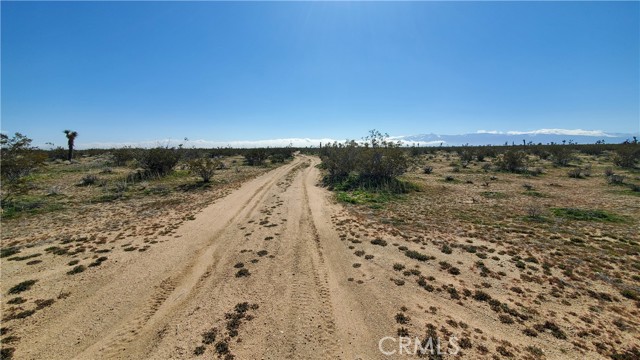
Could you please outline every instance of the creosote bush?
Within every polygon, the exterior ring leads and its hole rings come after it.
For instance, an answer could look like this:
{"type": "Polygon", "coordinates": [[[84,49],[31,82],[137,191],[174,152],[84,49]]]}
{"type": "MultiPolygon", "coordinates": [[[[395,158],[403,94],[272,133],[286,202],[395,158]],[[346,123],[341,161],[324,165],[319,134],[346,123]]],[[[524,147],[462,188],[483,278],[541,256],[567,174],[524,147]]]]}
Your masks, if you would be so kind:
{"type": "Polygon", "coordinates": [[[205,183],[209,182],[214,174],[216,169],[220,166],[220,162],[216,160],[209,158],[197,158],[199,159],[194,159],[188,162],[188,166],[190,171],[194,174],[202,178],[205,183]]]}
{"type": "Polygon", "coordinates": [[[371,130],[370,135],[365,138],[363,144],[352,140],[342,143],[335,142],[322,148],[320,154],[322,161],[322,166],[328,173],[323,180],[324,184],[336,190],[346,191],[360,189],[374,191],[386,191],[394,193],[402,193],[411,190],[411,185],[396,179],[408,169],[408,162],[406,154],[399,142],[390,141],[387,134],[383,134],[375,130],[371,130]]]}
{"type": "Polygon", "coordinates": [[[145,171],[147,176],[156,176],[161,177],[167,175],[172,172],[174,168],[180,159],[180,154],[178,149],[160,146],[141,152],[139,161],[140,165],[145,171]]]}

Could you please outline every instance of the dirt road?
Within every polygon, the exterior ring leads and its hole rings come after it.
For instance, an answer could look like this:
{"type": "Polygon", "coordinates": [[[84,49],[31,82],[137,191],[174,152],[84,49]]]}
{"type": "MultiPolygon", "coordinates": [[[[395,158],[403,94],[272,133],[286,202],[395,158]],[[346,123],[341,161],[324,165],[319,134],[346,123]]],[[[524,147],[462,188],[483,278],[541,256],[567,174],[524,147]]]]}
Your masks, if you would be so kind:
{"type": "Polygon", "coordinates": [[[327,192],[316,186],[319,177],[316,158],[299,156],[292,162],[245,184],[239,189],[200,212],[195,219],[182,225],[171,239],[161,243],[142,256],[121,259],[101,276],[73,291],[76,295],[66,300],[66,306],[53,307],[23,332],[16,356],[36,359],[68,358],[87,359],[108,358],[141,359],[194,358],[199,353],[209,358],[216,353],[225,354],[225,348],[239,359],[261,358],[280,359],[379,358],[377,340],[392,328],[393,319],[381,310],[393,299],[388,296],[382,304],[377,301],[375,293],[356,293],[347,278],[353,276],[352,257],[331,224],[340,207],[331,202],[327,192]],[[204,341],[202,334],[208,331],[210,336],[204,341]]]}

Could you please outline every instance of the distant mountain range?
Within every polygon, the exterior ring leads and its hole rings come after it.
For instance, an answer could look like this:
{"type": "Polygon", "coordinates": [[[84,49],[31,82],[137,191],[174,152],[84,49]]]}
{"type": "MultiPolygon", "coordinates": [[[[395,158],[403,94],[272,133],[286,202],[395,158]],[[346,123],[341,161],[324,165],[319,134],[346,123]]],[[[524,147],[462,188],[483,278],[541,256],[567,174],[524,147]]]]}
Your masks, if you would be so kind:
{"type": "Polygon", "coordinates": [[[564,131],[556,129],[544,129],[531,132],[508,132],[480,131],[475,133],[456,135],[420,134],[421,135],[399,136],[393,138],[401,141],[407,145],[415,144],[422,146],[438,146],[442,143],[443,146],[471,145],[495,145],[532,143],[535,144],[548,144],[552,143],[561,144],[566,143],[589,144],[593,144],[599,141],[609,144],[615,144],[624,142],[626,140],[632,140],[634,135],[639,138],[638,134],[612,133],[606,133],[598,131],[568,130],[564,131]]]}
{"type": "MultiPolygon", "coordinates": [[[[502,132],[481,130],[475,133],[456,135],[447,135],[427,134],[404,136],[392,136],[391,139],[401,141],[404,145],[439,146],[475,145],[497,145],[531,143],[537,144],[562,143],[594,144],[598,141],[603,141],[608,144],[622,143],[627,139],[631,141],[634,136],[640,138],[639,134],[607,133],[597,130],[540,129],[532,131],[514,131],[502,132]]],[[[193,140],[185,141],[177,139],[166,139],[131,142],[104,142],[82,143],[78,144],[78,149],[97,148],[116,148],[126,146],[140,147],[169,146],[177,146],[182,143],[185,147],[206,148],[228,147],[239,148],[274,147],[317,147],[321,144],[329,144],[335,141],[344,143],[345,139],[339,140],[328,138],[281,138],[277,139],[249,140],[233,140],[229,141],[213,140],[193,140]]]]}

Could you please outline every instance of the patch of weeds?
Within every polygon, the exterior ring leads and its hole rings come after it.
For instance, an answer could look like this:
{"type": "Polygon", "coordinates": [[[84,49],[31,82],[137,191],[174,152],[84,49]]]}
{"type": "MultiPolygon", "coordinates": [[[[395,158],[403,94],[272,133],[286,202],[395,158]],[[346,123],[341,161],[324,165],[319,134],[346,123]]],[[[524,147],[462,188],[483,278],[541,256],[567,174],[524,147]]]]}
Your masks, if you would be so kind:
{"type": "Polygon", "coordinates": [[[488,294],[480,290],[476,290],[474,293],[473,298],[478,301],[487,301],[491,300],[491,296],[488,294]]]}
{"type": "Polygon", "coordinates": [[[99,266],[105,261],[108,259],[106,256],[103,256],[96,259],[96,260],[88,265],[90,267],[95,267],[99,266]]]}
{"type": "Polygon", "coordinates": [[[34,258],[42,255],[40,253],[36,253],[34,254],[23,256],[19,256],[13,257],[8,259],[8,261],[22,261],[34,258]]]}
{"type": "Polygon", "coordinates": [[[83,265],[77,265],[71,270],[67,272],[68,275],[72,275],[84,272],[86,269],[87,268],[83,265]]]}
{"type": "Polygon", "coordinates": [[[20,250],[17,246],[13,246],[11,247],[0,249],[0,258],[7,257],[13,255],[14,255],[20,252],[20,250]]]}
{"type": "Polygon", "coordinates": [[[206,347],[201,345],[202,346],[197,346],[194,350],[194,355],[199,356],[205,353],[206,347]]]}
{"type": "Polygon", "coordinates": [[[395,263],[393,266],[393,269],[397,271],[403,271],[401,270],[405,269],[405,265],[399,263],[395,263]]]}
{"type": "Polygon", "coordinates": [[[243,268],[236,272],[235,276],[236,278],[247,277],[251,274],[248,269],[244,268],[243,268]]]}
{"type": "Polygon", "coordinates": [[[235,268],[239,269],[244,267],[244,264],[241,262],[239,262],[235,264],[234,267],[235,268]]]}
{"type": "Polygon", "coordinates": [[[504,346],[501,345],[496,347],[496,351],[501,355],[505,357],[514,357],[514,354],[510,351],[504,346]]]}
{"type": "Polygon", "coordinates": [[[406,256],[413,259],[424,262],[425,261],[429,260],[429,256],[426,255],[416,251],[410,250],[409,250],[405,252],[405,254],[406,256]]]}
{"type": "Polygon", "coordinates": [[[451,248],[448,244],[444,244],[441,249],[442,252],[446,254],[450,254],[452,253],[452,249],[451,248]]]}
{"type": "Polygon", "coordinates": [[[371,244],[381,246],[387,246],[387,241],[386,241],[382,239],[376,239],[371,241],[371,244]]]}
{"type": "Polygon", "coordinates": [[[623,296],[628,299],[635,300],[640,300],[640,294],[637,294],[639,293],[635,291],[630,289],[625,289],[620,292],[622,296],[623,296]]]}
{"type": "Polygon", "coordinates": [[[80,261],[81,260],[75,259],[67,263],[67,265],[72,266],[77,265],[80,261]]]}
{"type": "Polygon", "coordinates": [[[506,324],[513,324],[514,322],[513,318],[508,315],[504,314],[500,314],[499,317],[500,322],[506,324]]]}
{"type": "Polygon", "coordinates": [[[206,345],[211,344],[213,344],[215,342],[217,334],[217,329],[214,328],[210,330],[203,333],[202,336],[202,343],[206,345]]]}
{"type": "Polygon", "coordinates": [[[8,316],[5,320],[18,319],[23,319],[31,316],[37,311],[33,310],[26,310],[19,312],[19,313],[8,316]]]}
{"type": "Polygon", "coordinates": [[[456,267],[450,267],[448,270],[449,273],[453,275],[458,275],[460,274],[460,270],[456,267]]]}
{"type": "Polygon", "coordinates": [[[265,256],[269,253],[268,252],[267,250],[261,250],[257,252],[257,255],[261,257],[265,256]]]}
{"type": "Polygon", "coordinates": [[[2,348],[0,351],[0,358],[9,360],[13,358],[13,353],[15,352],[15,348],[7,347],[2,347],[2,348]]]}
{"type": "Polygon", "coordinates": [[[26,280],[14,286],[9,289],[8,294],[17,294],[31,289],[31,287],[38,281],[36,280],[26,280]]]}
{"type": "Polygon", "coordinates": [[[35,301],[36,305],[36,308],[39,310],[43,309],[52,305],[56,301],[53,299],[49,299],[45,300],[37,300],[35,301]]]}
{"type": "Polygon", "coordinates": [[[397,323],[402,324],[408,324],[410,321],[410,317],[407,316],[403,313],[398,313],[395,315],[395,319],[397,323]]]}
{"type": "Polygon", "coordinates": [[[229,353],[229,347],[228,343],[224,340],[223,340],[216,343],[215,348],[216,352],[221,355],[225,355],[229,353]]]}
{"type": "Polygon", "coordinates": [[[566,334],[554,323],[550,321],[547,321],[543,324],[537,324],[533,327],[540,332],[544,331],[545,330],[549,330],[552,334],[555,337],[562,340],[566,339],[566,334]]]}
{"type": "Polygon", "coordinates": [[[505,193],[499,192],[489,191],[485,191],[480,193],[483,197],[493,199],[504,199],[508,197],[505,193]]]}
{"type": "Polygon", "coordinates": [[[556,216],[572,220],[585,221],[592,221],[615,222],[620,222],[624,220],[622,218],[614,214],[612,214],[602,210],[589,210],[573,208],[552,208],[551,210],[555,216],[556,216]]]}
{"type": "Polygon", "coordinates": [[[16,297],[11,299],[6,303],[14,305],[15,304],[21,304],[27,301],[24,298],[20,297],[16,297]]]}
{"type": "Polygon", "coordinates": [[[20,339],[19,337],[15,336],[11,335],[13,336],[9,336],[0,340],[0,343],[4,344],[8,344],[16,342],[20,339]]]}

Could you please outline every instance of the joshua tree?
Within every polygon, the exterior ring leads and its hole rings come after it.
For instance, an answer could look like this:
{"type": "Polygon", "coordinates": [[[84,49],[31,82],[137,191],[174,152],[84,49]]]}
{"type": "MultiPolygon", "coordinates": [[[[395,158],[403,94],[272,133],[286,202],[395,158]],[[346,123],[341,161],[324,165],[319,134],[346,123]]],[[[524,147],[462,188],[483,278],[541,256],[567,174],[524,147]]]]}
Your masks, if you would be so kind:
{"type": "Polygon", "coordinates": [[[68,130],[64,130],[64,134],[65,133],[68,140],[68,160],[71,161],[72,159],[74,144],[75,139],[78,135],[79,134],[75,131],[68,130]]]}

